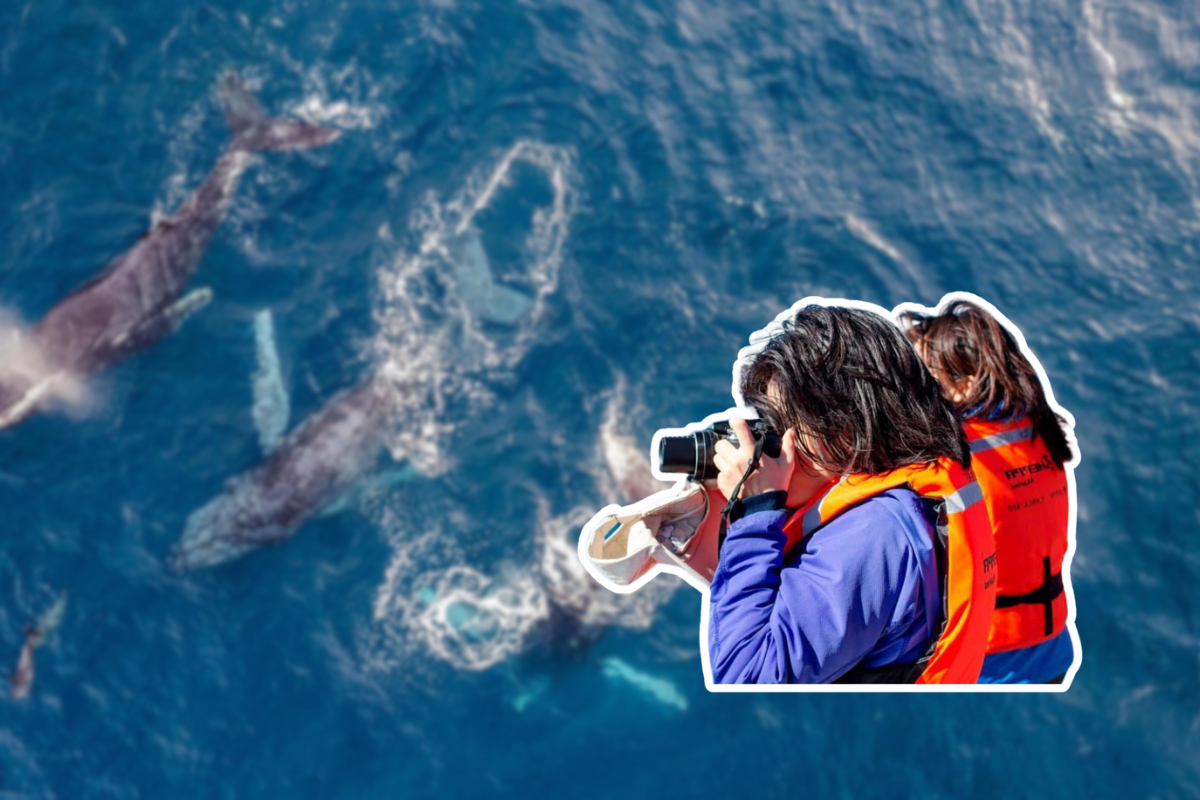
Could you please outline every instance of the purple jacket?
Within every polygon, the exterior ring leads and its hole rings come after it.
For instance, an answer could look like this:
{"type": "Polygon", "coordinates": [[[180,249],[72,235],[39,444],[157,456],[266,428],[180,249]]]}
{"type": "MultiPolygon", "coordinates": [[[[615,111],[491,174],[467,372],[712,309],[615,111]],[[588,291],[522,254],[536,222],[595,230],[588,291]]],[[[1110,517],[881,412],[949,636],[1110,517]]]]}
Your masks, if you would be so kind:
{"type": "Polygon", "coordinates": [[[915,662],[925,653],[943,617],[933,539],[933,521],[928,504],[908,489],[895,489],[876,496],[838,516],[811,535],[785,560],[783,527],[791,514],[782,505],[786,492],[772,492],[749,498],[736,506],[710,592],[709,656],[716,683],[831,683],[857,665],[872,667],[915,662]]]}

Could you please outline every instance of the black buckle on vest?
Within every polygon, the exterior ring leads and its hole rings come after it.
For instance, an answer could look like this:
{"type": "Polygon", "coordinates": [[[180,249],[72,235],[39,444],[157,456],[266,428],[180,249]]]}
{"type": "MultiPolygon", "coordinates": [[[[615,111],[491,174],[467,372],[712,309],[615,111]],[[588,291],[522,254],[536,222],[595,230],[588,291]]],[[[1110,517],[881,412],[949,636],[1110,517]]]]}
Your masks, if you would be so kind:
{"type": "Polygon", "coordinates": [[[1001,609],[1027,604],[1040,605],[1044,606],[1045,624],[1045,635],[1050,636],[1053,631],[1053,603],[1065,591],[1061,573],[1051,574],[1051,560],[1049,556],[1043,558],[1043,583],[1036,589],[1030,592],[1018,595],[996,595],[996,608],[1001,609]]]}

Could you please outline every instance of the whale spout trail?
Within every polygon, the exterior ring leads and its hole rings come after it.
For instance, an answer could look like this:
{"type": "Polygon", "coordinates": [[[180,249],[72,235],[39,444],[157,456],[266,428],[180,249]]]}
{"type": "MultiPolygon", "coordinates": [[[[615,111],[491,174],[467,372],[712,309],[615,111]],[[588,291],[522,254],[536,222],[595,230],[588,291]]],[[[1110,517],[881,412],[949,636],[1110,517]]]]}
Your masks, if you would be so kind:
{"type": "Polygon", "coordinates": [[[71,371],[57,368],[52,359],[43,353],[37,342],[22,325],[16,316],[0,308],[0,430],[16,425],[31,415],[40,406],[53,405],[73,413],[83,414],[91,404],[91,397],[79,376],[71,371]]]}

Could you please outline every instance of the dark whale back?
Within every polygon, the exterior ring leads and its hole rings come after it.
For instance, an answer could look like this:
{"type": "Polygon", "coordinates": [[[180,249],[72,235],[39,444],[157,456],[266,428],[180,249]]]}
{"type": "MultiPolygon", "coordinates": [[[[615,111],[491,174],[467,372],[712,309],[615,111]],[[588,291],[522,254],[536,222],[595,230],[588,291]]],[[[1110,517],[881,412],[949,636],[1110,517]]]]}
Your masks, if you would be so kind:
{"type": "Polygon", "coordinates": [[[384,405],[372,380],[337,395],[283,442],[265,463],[246,476],[243,490],[247,501],[235,536],[257,540],[265,534],[268,539],[288,537],[307,519],[344,494],[358,478],[375,464],[384,446],[384,405]]]}
{"type": "Polygon", "coordinates": [[[0,427],[12,426],[29,415],[58,378],[74,379],[105,369],[154,344],[174,331],[188,314],[207,303],[211,293],[204,291],[183,295],[224,215],[239,179],[256,150],[283,150],[317,147],[335,140],[339,132],[298,121],[268,118],[234,73],[225,77],[223,92],[225,109],[234,137],[201,185],[171,217],[156,224],[128,250],[51,309],[21,341],[20,370],[0,368],[0,427]]]}

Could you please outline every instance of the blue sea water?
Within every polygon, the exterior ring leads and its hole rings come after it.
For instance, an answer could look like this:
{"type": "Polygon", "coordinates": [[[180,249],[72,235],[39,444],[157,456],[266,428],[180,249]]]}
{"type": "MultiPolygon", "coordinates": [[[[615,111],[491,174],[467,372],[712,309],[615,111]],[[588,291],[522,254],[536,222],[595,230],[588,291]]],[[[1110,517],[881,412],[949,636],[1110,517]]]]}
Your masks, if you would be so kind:
{"type": "Polygon", "coordinates": [[[935,0],[679,1],[162,2],[5,2],[0,9],[0,296],[6,317],[32,323],[196,188],[228,140],[216,89],[225,70],[240,70],[269,111],[341,128],[341,139],[320,151],[257,155],[193,283],[213,287],[216,300],[164,343],[92,381],[87,412],[43,414],[0,436],[0,657],[15,664],[25,628],[68,586],[72,600],[61,628],[39,653],[32,697],[0,706],[0,798],[529,796],[1200,797],[1200,564],[1196,545],[1200,421],[1200,8],[1172,0],[935,0]],[[554,637],[540,580],[546,547],[617,496],[600,441],[606,418],[634,442],[729,406],[730,366],[748,335],[805,294],[931,304],[953,289],[979,293],[1018,323],[1077,424],[1079,525],[1072,575],[1085,660],[1067,695],[710,695],[704,688],[697,643],[700,596],[688,588],[606,601],[605,630],[593,643],[569,649],[554,637]],[[255,313],[272,309],[295,424],[376,369],[389,376],[398,413],[388,448],[409,474],[372,484],[339,512],[311,520],[292,541],[208,571],[176,576],[165,562],[189,515],[261,459],[251,411],[255,313]],[[476,235],[497,280],[534,301],[519,324],[492,323],[460,302],[473,279],[454,243],[476,235]]]}

